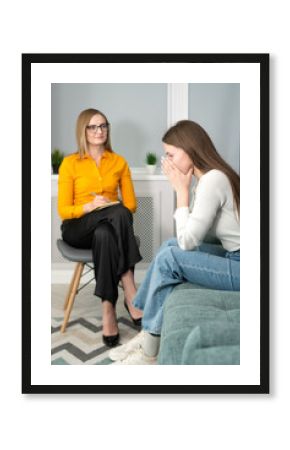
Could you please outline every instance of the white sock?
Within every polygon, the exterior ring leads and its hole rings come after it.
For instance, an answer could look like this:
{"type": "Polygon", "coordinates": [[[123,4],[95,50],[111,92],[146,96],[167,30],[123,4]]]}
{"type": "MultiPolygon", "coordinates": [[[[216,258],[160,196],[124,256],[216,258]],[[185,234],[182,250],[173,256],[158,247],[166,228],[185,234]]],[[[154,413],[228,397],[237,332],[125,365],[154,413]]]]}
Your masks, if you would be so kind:
{"type": "Polygon", "coordinates": [[[145,355],[149,356],[150,357],[156,357],[158,353],[159,349],[160,341],[160,336],[156,335],[153,335],[147,332],[145,332],[144,340],[142,346],[144,350],[145,355]]]}

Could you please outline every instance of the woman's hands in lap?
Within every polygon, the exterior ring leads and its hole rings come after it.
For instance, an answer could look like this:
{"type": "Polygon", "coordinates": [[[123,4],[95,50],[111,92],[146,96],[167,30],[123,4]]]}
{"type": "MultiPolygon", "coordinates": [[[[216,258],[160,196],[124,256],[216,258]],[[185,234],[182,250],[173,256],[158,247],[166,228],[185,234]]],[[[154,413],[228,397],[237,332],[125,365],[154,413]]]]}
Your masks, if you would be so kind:
{"type": "Polygon", "coordinates": [[[84,204],[83,208],[85,213],[88,213],[92,211],[98,207],[103,205],[106,203],[110,202],[110,199],[107,198],[99,195],[95,195],[95,196],[91,202],[84,204]]]}

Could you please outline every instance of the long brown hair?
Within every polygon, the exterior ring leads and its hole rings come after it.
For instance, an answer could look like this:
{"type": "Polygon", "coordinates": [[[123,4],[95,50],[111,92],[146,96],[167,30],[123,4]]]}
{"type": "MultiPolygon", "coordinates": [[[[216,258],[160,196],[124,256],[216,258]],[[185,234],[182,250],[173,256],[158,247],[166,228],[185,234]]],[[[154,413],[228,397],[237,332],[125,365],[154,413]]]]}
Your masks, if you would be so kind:
{"type": "Polygon", "coordinates": [[[213,169],[221,170],[228,178],[230,182],[237,211],[240,212],[240,177],[224,159],[220,156],[207,132],[198,124],[189,120],[181,120],[169,129],[164,135],[162,139],[163,142],[170,145],[181,148],[186,152],[198,169],[205,173],[213,169]]]}
{"type": "MultiPolygon", "coordinates": [[[[93,116],[97,114],[101,115],[109,126],[109,123],[106,116],[100,111],[96,109],[90,108],[85,110],[84,110],[79,114],[76,125],[76,136],[78,148],[78,151],[80,158],[83,158],[85,154],[88,150],[87,145],[86,132],[86,128],[90,121],[93,116]]],[[[105,145],[106,150],[112,151],[111,141],[110,136],[110,126],[107,133],[107,139],[104,145],[105,145]]]]}

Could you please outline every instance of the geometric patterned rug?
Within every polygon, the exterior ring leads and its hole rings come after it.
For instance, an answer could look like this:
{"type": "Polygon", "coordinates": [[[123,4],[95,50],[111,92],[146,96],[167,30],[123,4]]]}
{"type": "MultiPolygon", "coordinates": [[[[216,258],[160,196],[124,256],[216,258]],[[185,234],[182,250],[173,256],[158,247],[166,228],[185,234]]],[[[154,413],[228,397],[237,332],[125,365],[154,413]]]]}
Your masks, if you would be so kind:
{"type": "MultiPolygon", "coordinates": [[[[52,312],[51,325],[51,365],[104,365],[113,363],[108,357],[109,348],[104,345],[102,341],[102,331],[101,300],[93,294],[93,283],[83,289],[77,294],[68,324],[65,333],[61,333],[60,330],[64,313],[63,306],[68,286],[64,284],[52,285],[51,312],[52,312]]],[[[126,343],[139,332],[139,328],[135,327],[130,319],[126,310],[123,304],[123,292],[120,288],[118,301],[116,307],[120,337],[120,344],[126,343]]]]}

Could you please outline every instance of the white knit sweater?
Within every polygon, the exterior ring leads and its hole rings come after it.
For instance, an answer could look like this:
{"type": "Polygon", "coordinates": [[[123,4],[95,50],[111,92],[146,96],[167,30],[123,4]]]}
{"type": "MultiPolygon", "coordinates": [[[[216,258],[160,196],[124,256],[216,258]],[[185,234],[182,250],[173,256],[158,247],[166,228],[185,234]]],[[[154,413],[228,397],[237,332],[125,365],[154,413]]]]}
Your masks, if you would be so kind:
{"type": "Polygon", "coordinates": [[[228,251],[234,251],[240,249],[240,228],[239,219],[233,203],[233,195],[230,183],[227,177],[223,172],[214,169],[201,176],[194,186],[190,207],[185,207],[177,208],[174,214],[176,222],[178,244],[182,250],[192,250],[203,242],[205,236],[210,235],[218,238],[221,242],[223,247],[228,251]]]}

